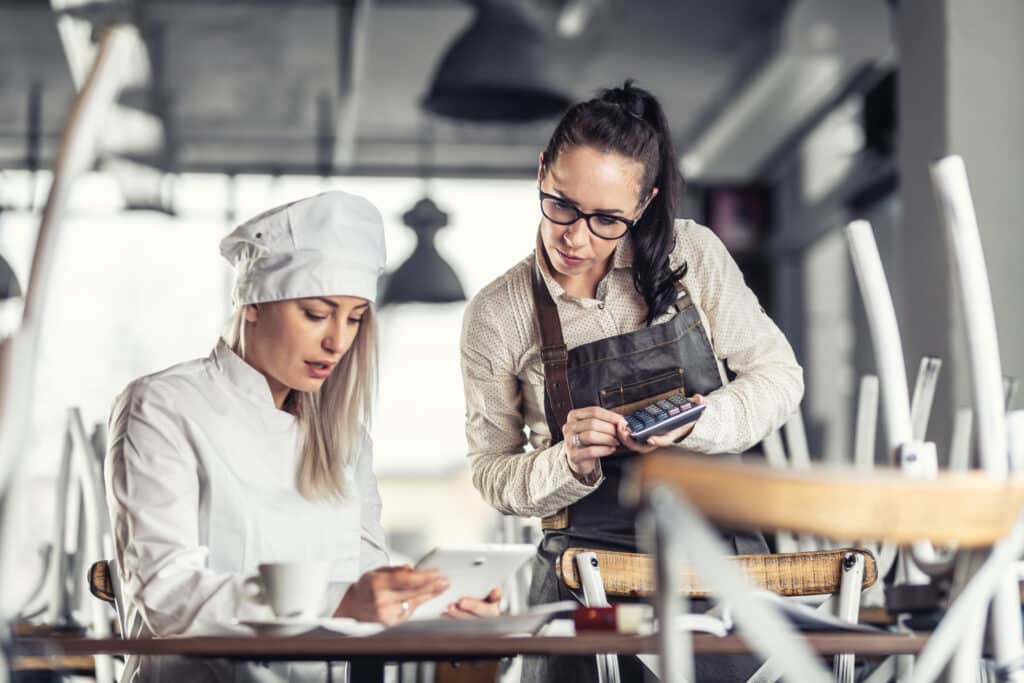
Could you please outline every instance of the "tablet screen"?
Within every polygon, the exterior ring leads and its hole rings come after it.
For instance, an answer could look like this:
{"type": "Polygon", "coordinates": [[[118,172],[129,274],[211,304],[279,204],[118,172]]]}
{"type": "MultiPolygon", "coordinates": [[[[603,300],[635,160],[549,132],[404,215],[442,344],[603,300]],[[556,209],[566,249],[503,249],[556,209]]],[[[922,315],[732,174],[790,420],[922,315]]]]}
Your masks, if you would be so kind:
{"type": "Polygon", "coordinates": [[[410,618],[414,619],[435,618],[446,612],[448,605],[463,597],[484,599],[493,587],[500,586],[513,576],[515,572],[536,554],[536,547],[529,544],[482,544],[477,545],[436,548],[425,555],[416,565],[416,569],[435,569],[450,580],[450,588],[442,594],[419,606],[410,618]]]}

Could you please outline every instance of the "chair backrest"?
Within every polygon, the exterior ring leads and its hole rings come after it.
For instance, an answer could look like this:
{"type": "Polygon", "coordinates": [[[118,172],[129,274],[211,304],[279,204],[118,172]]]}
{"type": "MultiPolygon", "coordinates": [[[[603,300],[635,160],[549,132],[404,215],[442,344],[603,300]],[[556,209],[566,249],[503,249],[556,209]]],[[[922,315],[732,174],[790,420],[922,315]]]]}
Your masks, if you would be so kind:
{"type": "Polygon", "coordinates": [[[940,473],[935,479],[911,479],[894,469],[884,468],[867,475],[852,468],[813,468],[802,471],[781,471],[758,465],[731,463],[697,455],[684,455],[673,449],[661,449],[643,456],[626,491],[632,499],[642,500],[655,485],[666,484],[681,494],[714,523],[733,528],[756,529],[784,529],[833,538],[869,538],[904,544],[924,540],[963,547],[988,547],[1007,534],[1024,508],[1024,475],[1001,480],[980,472],[940,473]]]}
{"type": "MultiPolygon", "coordinates": [[[[864,556],[865,565],[861,588],[866,588],[874,584],[877,578],[875,559],[870,552],[858,547],[812,552],[777,554],[739,555],[730,558],[758,588],[784,596],[804,596],[834,594],[841,589],[843,563],[848,553],[858,553],[864,556]]],[[[575,559],[581,552],[592,552],[596,556],[606,594],[618,596],[649,596],[655,593],[655,571],[653,557],[644,554],[569,547],[556,561],[556,571],[567,587],[573,590],[581,590],[582,582],[575,559]]],[[[710,595],[709,589],[696,573],[686,569],[680,576],[680,584],[689,598],[702,598],[710,595]]]]}
{"type": "Polygon", "coordinates": [[[47,622],[53,624],[63,623],[71,619],[73,596],[67,590],[67,576],[81,576],[86,570],[86,561],[107,556],[113,552],[109,519],[107,514],[104,486],[100,472],[99,454],[95,452],[93,442],[86,432],[80,410],[73,406],[67,410],[64,451],[62,455],[55,499],[53,547],[54,560],[47,587],[47,622]],[[75,533],[78,545],[69,545],[69,529],[75,533]]]}
{"type": "Polygon", "coordinates": [[[126,626],[124,616],[122,592],[115,561],[111,560],[99,560],[91,565],[87,574],[87,579],[90,593],[98,599],[108,603],[114,608],[122,637],[126,635],[126,626]]]}

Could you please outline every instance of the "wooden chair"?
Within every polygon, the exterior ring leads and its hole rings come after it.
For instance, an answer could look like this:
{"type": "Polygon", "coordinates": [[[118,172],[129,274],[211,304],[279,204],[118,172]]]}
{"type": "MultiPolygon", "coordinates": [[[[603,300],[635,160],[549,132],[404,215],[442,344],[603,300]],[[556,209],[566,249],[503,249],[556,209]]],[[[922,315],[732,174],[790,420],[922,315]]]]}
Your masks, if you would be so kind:
{"type": "MultiPolygon", "coordinates": [[[[727,560],[759,588],[786,597],[820,596],[820,609],[833,611],[837,617],[849,623],[858,623],[861,591],[874,584],[878,576],[875,560],[870,552],[862,548],[845,548],[810,552],[730,556],[727,560]]],[[[594,607],[608,605],[607,595],[619,597],[650,597],[656,595],[655,562],[649,554],[578,548],[568,548],[556,561],[556,573],[568,588],[582,595],[584,605],[594,607]]],[[[711,597],[715,592],[693,570],[686,570],[677,576],[677,585],[682,586],[681,594],[688,600],[711,597]]],[[[616,683],[620,680],[617,656],[606,654],[597,656],[598,678],[601,683],[616,683]]],[[[853,654],[836,655],[834,667],[836,681],[852,683],[854,670],[853,654]]],[[[770,673],[770,665],[766,664],[751,677],[751,681],[773,681],[778,678],[770,673]]],[[[640,657],[653,670],[661,667],[654,658],[640,657]]]]}
{"type": "Polygon", "coordinates": [[[1024,548],[1024,525],[1019,521],[1024,505],[1024,475],[1001,480],[979,472],[941,474],[932,479],[910,479],[897,470],[862,474],[851,468],[816,468],[783,472],[756,465],[740,465],[665,449],[644,456],[630,483],[630,496],[649,505],[658,551],[655,570],[663,668],[669,681],[681,680],[690,666],[685,646],[673,627],[677,614],[679,576],[672,568],[683,558],[717,594],[732,601],[737,619],[753,649],[765,657],[775,655],[782,672],[793,680],[828,680],[825,670],[787,622],[756,599],[735,563],[724,559],[725,551],[708,521],[735,528],[781,529],[833,538],[872,538],[904,545],[926,540],[963,549],[992,549],[982,567],[963,587],[914,669],[925,675],[940,667],[979,612],[988,606],[1000,582],[1024,548]]]}

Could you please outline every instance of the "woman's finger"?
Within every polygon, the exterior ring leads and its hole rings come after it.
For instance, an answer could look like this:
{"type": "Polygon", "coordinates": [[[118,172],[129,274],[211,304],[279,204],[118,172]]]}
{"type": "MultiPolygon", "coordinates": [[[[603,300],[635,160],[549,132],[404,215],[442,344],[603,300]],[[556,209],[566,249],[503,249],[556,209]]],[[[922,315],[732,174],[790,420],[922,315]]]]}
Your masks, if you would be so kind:
{"type": "MultiPolygon", "coordinates": [[[[610,421],[597,418],[586,418],[584,419],[569,422],[570,429],[575,432],[595,431],[614,435],[620,422],[618,420],[614,421],[610,421]]],[[[626,422],[623,418],[622,423],[626,422]]]]}
{"type": "Polygon", "coordinates": [[[457,618],[476,618],[497,616],[499,612],[499,607],[497,602],[466,597],[463,597],[451,605],[447,611],[450,616],[457,618]]]}
{"type": "Polygon", "coordinates": [[[562,429],[563,438],[568,442],[575,444],[575,440],[578,435],[583,443],[614,443],[617,437],[617,433],[620,426],[616,423],[606,422],[590,419],[574,422],[570,421],[565,424],[562,429]],[[610,440],[606,439],[597,435],[606,435],[610,440]]]}
{"type": "Polygon", "coordinates": [[[634,452],[641,453],[646,453],[654,450],[657,446],[651,444],[650,438],[646,443],[640,442],[634,439],[628,427],[622,427],[619,431],[619,440],[626,448],[634,452]]]}
{"type": "Polygon", "coordinates": [[[595,445],[593,446],[586,446],[573,450],[575,457],[579,460],[596,459],[606,457],[614,453],[619,449],[615,446],[611,446],[595,445]]]}
{"type": "Polygon", "coordinates": [[[437,569],[412,569],[407,566],[391,572],[387,567],[385,571],[379,571],[376,585],[378,589],[393,591],[415,591],[442,580],[446,580],[437,569]]]}
{"type": "MultiPolygon", "coordinates": [[[[393,625],[408,620],[420,605],[436,596],[438,594],[431,594],[429,595],[410,596],[403,599],[389,602],[379,605],[378,610],[378,621],[388,625],[393,625]]],[[[394,595],[390,597],[398,597],[400,596],[394,595]]]]}
{"type": "Polygon", "coordinates": [[[571,423],[589,419],[594,419],[613,424],[625,422],[625,418],[617,413],[599,406],[590,406],[583,408],[575,409],[569,412],[567,416],[567,421],[571,423]]]}
{"type": "Polygon", "coordinates": [[[428,600],[441,594],[450,587],[450,583],[447,579],[443,579],[414,589],[394,590],[389,590],[382,593],[378,599],[378,604],[383,605],[414,601],[421,602],[428,600]]]}
{"type": "Polygon", "coordinates": [[[600,431],[590,430],[577,432],[581,446],[592,446],[596,445],[617,446],[619,441],[615,433],[608,433],[600,431]]]}
{"type": "Polygon", "coordinates": [[[689,423],[671,431],[658,435],[649,437],[647,443],[656,447],[665,447],[675,445],[690,433],[694,427],[694,423],[689,423]]]}
{"type": "MultiPolygon", "coordinates": [[[[677,444],[685,438],[694,428],[700,417],[696,420],[665,433],[650,437],[646,442],[657,447],[662,447],[671,446],[677,444]]],[[[704,397],[699,394],[695,394],[689,399],[693,404],[704,404],[704,397]]]]}
{"type": "Polygon", "coordinates": [[[459,608],[457,603],[451,603],[442,615],[443,618],[454,619],[469,619],[476,618],[476,615],[459,608]]]}

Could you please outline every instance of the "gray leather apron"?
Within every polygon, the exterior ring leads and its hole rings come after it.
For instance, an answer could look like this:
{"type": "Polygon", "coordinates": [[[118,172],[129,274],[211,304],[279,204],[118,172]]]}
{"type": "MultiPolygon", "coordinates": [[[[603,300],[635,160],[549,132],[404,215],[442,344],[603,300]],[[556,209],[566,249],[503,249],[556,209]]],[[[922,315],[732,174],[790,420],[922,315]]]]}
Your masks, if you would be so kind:
{"type": "MultiPolygon", "coordinates": [[[[722,386],[715,356],[696,308],[679,284],[678,313],[667,322],[566,349],[556,307],[535,260],[532,273],[534,302],[540,329],[545,378],[545,413],[554,446],[563,439],[562,428],[570,409],[596,405],[625,414],[651,402],[654,398],[677,392],[706,395],[722,386]]],[[[559,513],[560,524],[545,523],[544,535],[534,562],[529,601],[530,605],[577,598],[558,578],[554,563],[566,548],[579,547],[636,552],[636,511],[623,506],[619,499],[620,483],[635,454],[624,449],[600,460],[604,480],[597,489],[559,513]]],[[[551,657],[525,660],[523,681],[597,681],[594,657],[551,657]]],[[[768,548],[761,534],[721,530],[724,542],[738,554],[767,553],[768,548]]],[[[641,680],[645,669],[635,657],[619,657],[623,681],[641,680]]],[[[699,680],[720,679],[710,672],[699,680]]],[[[726,673],[725,681],[742,672],[738,671],[726,673]]],[[[698,662],[698,674],[707,667],[698,662]]]]}

